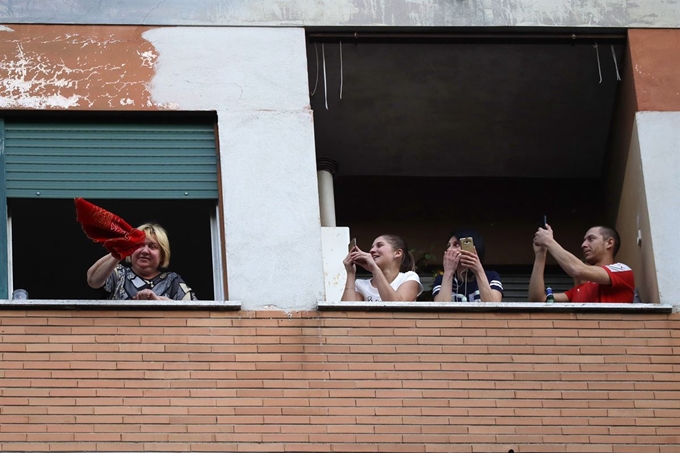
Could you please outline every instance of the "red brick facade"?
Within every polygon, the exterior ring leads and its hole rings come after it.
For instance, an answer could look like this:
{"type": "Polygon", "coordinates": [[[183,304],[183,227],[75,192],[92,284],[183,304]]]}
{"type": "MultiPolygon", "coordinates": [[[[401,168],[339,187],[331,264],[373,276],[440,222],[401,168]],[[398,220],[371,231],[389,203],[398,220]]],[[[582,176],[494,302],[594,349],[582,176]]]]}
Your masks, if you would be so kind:
{"type": "Polygon", "coordinates": [[[680,315],[676,314],[428,313],[312,312],[288,316],[278,312],[4,310],[0,315],[0,450],[5,451],[189,451],[450,452],[531,453],[537,452],[674,453],[680,451],[680,315]]]}

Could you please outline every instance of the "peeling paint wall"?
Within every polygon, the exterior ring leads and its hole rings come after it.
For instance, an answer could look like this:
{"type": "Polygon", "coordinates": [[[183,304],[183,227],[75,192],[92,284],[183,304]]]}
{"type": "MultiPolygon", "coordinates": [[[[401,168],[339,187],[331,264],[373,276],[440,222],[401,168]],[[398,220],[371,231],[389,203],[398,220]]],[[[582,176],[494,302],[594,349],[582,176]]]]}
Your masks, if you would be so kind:
{"type": "Polygon", "coordinates": [[[587,27],[677,27],[680,23],[680,8],[675,0],[649,0],[634,2],[623,0],[355,0],[268,0],[261,1],[243,0],[168,0],[160,2],[156,0],[122,0],[115,2],[94,2],[90,0],[7,0],[0,4],[0,21],[7,23],[68,23],[93,24],[178,25],[246,26],[395,26],[399,27],[426,26],[469,26],[492,27],[504,26],[587,27]]]}
{"type": "Polygon", "coordinates": [[[148,82],[152,79],[157,54],[152,45],[141,37],[146,28],[131,27],[33,26],[17,25],[0,29],[0,108],[116,110],[135,110],[155,108],[148,91],[148,82]]]}

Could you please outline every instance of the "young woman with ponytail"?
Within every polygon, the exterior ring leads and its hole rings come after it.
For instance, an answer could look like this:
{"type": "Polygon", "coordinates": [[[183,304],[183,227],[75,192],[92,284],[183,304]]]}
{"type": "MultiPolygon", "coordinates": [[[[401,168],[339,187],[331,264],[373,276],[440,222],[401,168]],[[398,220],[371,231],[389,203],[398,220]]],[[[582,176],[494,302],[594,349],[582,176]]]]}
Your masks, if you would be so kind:
{"type": "Polygon", "coordinates": [[[418,276],[414,271],[415,263],[412,255],[408,250],[407,244],[400,237],[393,235],[382,235],[375,239],[369,252],[365,252],[356,247],[351,250],[343,261],[347,274],[347,280],[342,298],[343,301],[415,301],[417,297],[424,290],[418,276]],[[372,273],[373,278],[356,280],[356,264],[372,273]]]}

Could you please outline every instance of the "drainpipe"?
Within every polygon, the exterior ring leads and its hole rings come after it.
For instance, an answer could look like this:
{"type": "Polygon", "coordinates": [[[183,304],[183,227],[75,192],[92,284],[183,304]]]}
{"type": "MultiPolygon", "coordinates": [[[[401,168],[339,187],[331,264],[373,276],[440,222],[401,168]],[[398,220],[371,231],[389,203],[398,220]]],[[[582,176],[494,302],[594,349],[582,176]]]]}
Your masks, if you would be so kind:
{"type": "Polygon", "coordinates": [[[337,173],[338,165],[336,161],[328,158],[319,158],[317,161],[317,174],[321,224],[322,227],[335,227],[336,223],[334,194],[334,185],[333,181],[334,177],[337,173]]]}

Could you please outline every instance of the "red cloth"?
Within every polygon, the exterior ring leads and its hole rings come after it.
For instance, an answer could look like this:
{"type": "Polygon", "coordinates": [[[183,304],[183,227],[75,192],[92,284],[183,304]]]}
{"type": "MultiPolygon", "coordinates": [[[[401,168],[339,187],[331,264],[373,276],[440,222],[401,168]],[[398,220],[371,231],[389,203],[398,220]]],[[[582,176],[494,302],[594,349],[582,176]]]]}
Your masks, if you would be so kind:
{"type": "Polygon", "coordinates": [[[101,243],[112,255],[116,259],[121,260],[130,255],[136,250],[143,245],[147,235],[142,231],[134,228],[121,218],[114,214],[81,198],[75,198],[76,214],[77,221],[82,225],[82,229],[90,239],[97,243],[101,243]]]}

